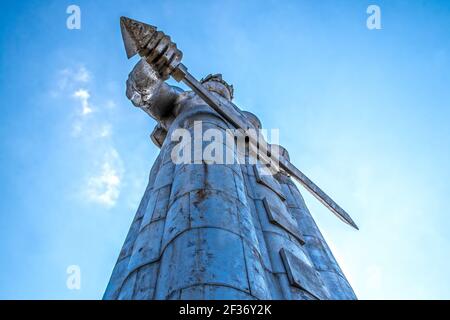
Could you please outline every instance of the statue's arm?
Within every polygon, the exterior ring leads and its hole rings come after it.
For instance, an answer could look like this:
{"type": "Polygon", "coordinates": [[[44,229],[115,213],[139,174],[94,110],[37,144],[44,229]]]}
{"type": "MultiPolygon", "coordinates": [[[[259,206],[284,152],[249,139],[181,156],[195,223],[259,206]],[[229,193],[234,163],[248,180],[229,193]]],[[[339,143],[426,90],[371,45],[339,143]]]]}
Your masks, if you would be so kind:
{"type": "Polygon", "coordinates": [[[151,65],[142,59],[134,68],[128,77],[126,94],[135,106],[140,108],[158,121],[159,121],[169,116],[172,112],[174,104],[180,93],[182,93],[182,89],[169,85],[165,83],[159,72],[151,65]]]}

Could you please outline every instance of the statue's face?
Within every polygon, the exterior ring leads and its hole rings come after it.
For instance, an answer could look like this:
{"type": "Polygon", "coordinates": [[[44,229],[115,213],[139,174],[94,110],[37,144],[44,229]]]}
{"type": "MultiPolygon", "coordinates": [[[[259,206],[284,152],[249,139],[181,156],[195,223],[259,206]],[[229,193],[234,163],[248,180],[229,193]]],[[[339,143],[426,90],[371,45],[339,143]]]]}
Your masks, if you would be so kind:
{"type": "Polygon", "coordinates": [[[204,82],[203,85],[210,91],[215,92],[219,94],[223,97],[229,101],[231,101],[232,100],[231,93],[227,87],[223,84],[220,82],[211,80],[211,81],[204,82]]]}

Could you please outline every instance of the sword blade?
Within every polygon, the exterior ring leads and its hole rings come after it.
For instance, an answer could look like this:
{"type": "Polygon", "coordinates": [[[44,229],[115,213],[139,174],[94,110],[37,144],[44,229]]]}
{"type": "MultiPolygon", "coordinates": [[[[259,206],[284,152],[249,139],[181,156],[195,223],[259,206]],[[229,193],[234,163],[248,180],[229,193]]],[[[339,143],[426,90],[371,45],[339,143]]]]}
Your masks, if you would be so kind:
{"type": "Polygon", "coordinates": [[[357,230],[360,230],[356,224],[347,212],[341,207],[320,188],[303,173],[290,162],[284,160],[284,159],[279,158],[280,167],[292,176],[307,190],[323,204],[339,218],[343,221],[351,226],[357,230]]]}
{"type": "MultiPolygon", "coordinates": [[[[279,167],[293,177],[309,192],[315,197],[339,218],[344,222],[356,229],[359,230],[359,228],[347,212],[342,208],[320,188],[303,173],[290,162],[283,158],[279,158],[279,167]]],[[[186,67],[183,64],[179,64],[175,71],[177,82],[180,79],[196,93],[212,108],[220,115],[238,129],[248,130],[249,126],[248,123],[244,121],[239,117],[229,112],[229,109],[225,106],[215,97],[198,81],[188,72],[186,67]]],[[[256,141],[252,141],[252,137],[250,137],[250,143],[258,146],[257,150],[259,158],[267,163],[271,163],[267,156],[267,149],[256,141]]]]}

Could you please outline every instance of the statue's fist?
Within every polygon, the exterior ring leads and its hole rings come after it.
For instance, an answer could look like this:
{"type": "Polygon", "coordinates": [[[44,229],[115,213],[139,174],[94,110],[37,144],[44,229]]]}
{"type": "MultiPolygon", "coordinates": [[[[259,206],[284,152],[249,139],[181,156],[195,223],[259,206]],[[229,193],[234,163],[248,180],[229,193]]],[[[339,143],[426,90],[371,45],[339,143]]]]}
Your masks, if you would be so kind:
{"type": "Polygon", "coordinates": [[[126,92],[128,99],[130,99],[135,106],[140,107],[144,106],[151,97],[162,82],[159,76],[155,70],[144,60],[140,60],[133,69],[129,75],[126,83],[127,87],[126,92]]]}
{"type": "Polygon", "coordinates": [[[177,47],[175,43],[171,41],[170,37],[166,35],[161,31],[157,31],[152,37],[147,46],[148,54],[146,57],[146,61],[157,71],[159,75],[163,80],[167,80],[173,70],[177,67],[180,62],[182,58],[182,53],[177,47]]]}

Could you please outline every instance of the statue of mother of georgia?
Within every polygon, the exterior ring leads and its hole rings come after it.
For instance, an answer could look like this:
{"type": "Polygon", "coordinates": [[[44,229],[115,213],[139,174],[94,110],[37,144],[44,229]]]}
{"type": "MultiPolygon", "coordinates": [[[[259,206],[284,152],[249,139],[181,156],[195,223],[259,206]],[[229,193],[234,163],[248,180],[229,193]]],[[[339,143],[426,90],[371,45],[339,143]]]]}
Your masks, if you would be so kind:
{"type": "MultiPolygon", "coordinates": [[[[309,212],[299,191],[287,173],[281,170],[272,175],[264,174],[264,167],[251,161],[238,162],[238,151],[233,151],[234,163],[210,163],[203,161],[192,163],[179,163],[173,160],[174,149],[179,142],[171,138],[179,128],[191,132],[194,139],[203,139],[194,133],[195,123],[201,122],[202,133],[209,129],[219,130],[225,134],[231,126],[192,91],[184,91],[165,82],[170,71],[167,59],[162,60],[155,57],[156,61],[140,60],[128,77],[126,94],[131,101],[158,122],[151,136],[152,140],[161,150],[151,170],[148,184],[121,251],[103,299],[357,299],[309,212]]],[[[232,112],[237,108],[232,102],[233,88],[217,74],[208,76],[200,82],[232,112]]],[[[166,39],[154,44],[166,58],[181,55],[175,45],[166,39]]],[[[248,112],[242,112],[257,129],[262,125],[256,116],[248,112]]],[[[280,147],[282,157],[289,157],[286,150],[280,147]]],[[[252,155],[244,154],[246,161],[252,155]]]]}

